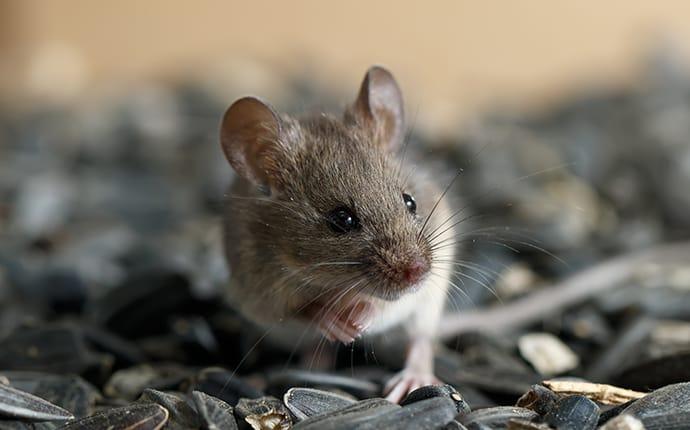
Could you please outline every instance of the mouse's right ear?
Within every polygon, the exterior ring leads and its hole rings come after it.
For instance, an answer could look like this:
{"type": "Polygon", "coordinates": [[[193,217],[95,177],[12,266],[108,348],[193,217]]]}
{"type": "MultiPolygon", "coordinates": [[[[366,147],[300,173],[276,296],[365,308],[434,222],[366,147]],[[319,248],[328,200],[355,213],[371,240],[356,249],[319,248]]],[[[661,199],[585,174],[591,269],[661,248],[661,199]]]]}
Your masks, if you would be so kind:
{"type": "Polygon", "coordinates": [[[372,66],[367,72],[361,85],[357,99],[345,117],[353,118],[359,124],[369,129],[378,145],[390,149],[398,148],[404,138],[404,105],[401,91],[392,74],[386,69],[380,66],[372,66]]]}
{"type": "Polygon", "coordinates": [[[271,149],[279,145],[281,134],[281,121],[279,116],[271,106],[255,97],[244,97],[233,103],[227,110],[222,120],[220,135],[221,146],[227,159],[237,173],[241,176],[260,186],[272,186],[270,167],[272,165],[271,158],[272,153],[271,149]]]}

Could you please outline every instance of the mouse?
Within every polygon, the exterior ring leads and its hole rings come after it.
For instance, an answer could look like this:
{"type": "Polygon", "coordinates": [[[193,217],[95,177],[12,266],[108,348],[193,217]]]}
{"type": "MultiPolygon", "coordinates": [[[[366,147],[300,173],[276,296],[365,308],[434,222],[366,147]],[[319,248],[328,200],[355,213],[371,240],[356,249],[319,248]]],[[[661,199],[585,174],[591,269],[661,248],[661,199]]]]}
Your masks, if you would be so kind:
{"type": "Polygon", "coordinates": [[[323,112],[299,116],[279,112],[265,100],[250,96],[238,99],[226,110],[220,125],[220,142],[224,155],[236,175],[228,193],[223,214],[224,248],[232,277],[224,291],[231,304],[244,316],[260,326],[270,328],[271,337],[292,347],[310,338],[349,344],[362,337],[381,335],[401,326],[407,335],[405,366],[384,385],[386,398],[397,403],[416,388],[441,382],[434,376],[433,348],[447,295],[453,284],[456,250],[454,243],[462,223],[454,222],[454,206],[446,197],[448,188],[441,185],[439,171],[405,156],[407,126],[401,89],[390,71],[378,65],[368,69],[352,103],[339,115],[323,112]]]}

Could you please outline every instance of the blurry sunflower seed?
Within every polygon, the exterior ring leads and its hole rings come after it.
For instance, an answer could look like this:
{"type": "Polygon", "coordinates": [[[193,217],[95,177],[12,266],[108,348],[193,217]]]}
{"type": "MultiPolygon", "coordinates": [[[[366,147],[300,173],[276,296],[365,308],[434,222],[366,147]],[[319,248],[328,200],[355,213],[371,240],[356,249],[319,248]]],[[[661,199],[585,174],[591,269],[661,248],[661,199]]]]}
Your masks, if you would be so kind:
{"type": "Polygon", "coordinates": [[[112,366],[112,357],[101,354],[96,354],[89,350],[80,331],[73,327],[46,327],[44,328],[26,328],[17,330],[0,342],[0,368],[11,370],[26,370],[41,371],[52,373],[82,374],[90,370],[104,371],[112,366]]]}
{"type": "Polygon", "coordinates": [[[181,366],[174,364],[144,364],[120,370],[113,373],[105,385],[104,390],[104,394],[111,397],[118,397],[130,400],[136,399],[147,388],[151,388],[161,390],[174,390],[178,388],[185,378],[189,377],[191,371],[181,366]]]}
{"type": "Polygon", "coordinates": [[[558,401],[552,410],[544,417],[544,421],[553,427],[564,430],[586,430],[595,429],[598,423],[600,411],[598,406],[591,400],[583,396],[576,395],[565,397],[558,401]]]}
{"type": "Polygon", "coordinates": [[[181,396],[151,389],[145,389],[141,396],[136,402],[141,404],[155,403],[164,407],[169,413],[168,419],[166,425],[166,429],[173,430],[184,430],[190,428],[194,428],[199,426],[199,418],[196,412],[181,396]]]}
{"type": "Polygon", "coordinates": [[[116,366],[131,366],[142,362],[146,360],[145,356],[136,345],[122,338],[96,326],[87,324],[83,324],[80,328],[85,338],[91,347],[99,351],[110,355],[114,357],[116,361],[116,366]]]}
{"type": "Polygon", "coordinates": [[[570,348],[554,335],[547,333],[530,333],[522,336],[518,341],[518,345],[521,355],[542,375],[549,376],[561,374],[574,369],[579,365],[579,358],[570,348]]]}
{"type": "Polygon", "coordinates": [[[641,390],[650,388],[662,387],[668,385],[690,380],[690,351],[674,354],[652,359],[646,360],[628,367],[622,372],[614,378],[614,382],[618,384],[641,390]]]}
{"type": "Polygon", "coordinates": [[[233,408],[225,402],[219,399],[199,391],[193,391],[191,396],[201,421],[201,427],[205,430],[236,430],[238,427],[233,412],[233,408]]]}
{"type": "Polygon", "coordinates": [[[274,392],[283,393],[293,387],[298,386],[321,389],[332,388],[338,389],[349,393],[358,398],[370,398],[380,394],[380,389],[379,385],[369,381],[338,375],[300,370],[289,369],[284,371],[273,373],[269,375],[268,380],[269,391],[274,392]]]}
{"type": "Polygon", "coordinates": [[[529,390],[530,386],[539,382],[542,378],[534,373],[526,373],[509,369],[502,369],[486,366],[460,366],[449,372],[449,369],[438,369],[437,374],[443,380],[454,386],[461,386],[468,385],[490,393],[513,395],[518,396],[529,390]]]}
{"type": "Polygon", "coordinates": [[[33,395],[16,389],[8,385],[0,385],[0,415],[8,417],[21,418],[37,421],[63,421],[75,418],[70,412],[43,399],[33,395]]]}
{"type": "Polygon", "coordinates": [[[592,307],[587,307],[575,311],[570,314],[560,315],[559,317],[561,321],[563,335],[559,336],[562,338],[566,335],[570,338],[574,338],[595,344],[599,347],[604,347],[612,342],[615,333],[601,313],[592,307]]]}
{"type": "Polygon", "coordinates": [[[183,274],[164,267],[160,267],[133,274],[119,286],[110,290],[92,307],[91,312],[96,321],[113,332],[128,338],[138,338],[168,332],[168,319],[178,310],[190,310],[197,302],[192,293],[188,278],[183,274]]]}
{"type": "Polygon", "coordinates": [[[33,372],[13,372],[8,374],[14,386],[21,388],[22,385],[33,386],[25,388],[24,390],[59,406],[73,413],[76,418],[81,418],[89,415],[93,412],[96,401],[101,398],[100,394],[96,388],[80,377],[76,376],[69,376],[42,374],[37,374],[33,372]],[[35,378],[33,383],[21,378],[24,375],[31,375],[35,378]]]}
{"type": "Polygon", "coordinates": [[[265,395],[262,391],[249,384],[245,380],[234,375],[234,373],[222,368],[214,367],[204,369],[199,372],[193,385],[194,390],[200,391],[218,398],[233,406],[237,404],[240,398],[248,398],[253,399],[261,397],[265,395]]]}
{"type": "Polygon", "coordinates": [[[139,430],[157,430],[162,428],[166,423],[168,419],[168,411],[163,407],[157,404],[133,404],[127,406],[111,409],[70,423],[60,428],[60,430],[91,430],[114,429],[139,430]]]}
{"type": "Polygon", "coordinates": [[[291,388],[284,394],[283,401],[292,414],[300,421],[313,416],[341,409],[357,402],[356,400],[337,393],[309,388],[291,388]]]}
{"type": "Polygon", "coordinates": [[[586,379],[593,381],[610,381],[612,376],[616,375],[638,355],[635,351],[639,351],[639,345],[646,340],[656,325],[655,321],[645,317],[641,317],[628,325],[618,336],[612,344],[607,347],[601,355],[587,370],[586,375],[586,379]]]}

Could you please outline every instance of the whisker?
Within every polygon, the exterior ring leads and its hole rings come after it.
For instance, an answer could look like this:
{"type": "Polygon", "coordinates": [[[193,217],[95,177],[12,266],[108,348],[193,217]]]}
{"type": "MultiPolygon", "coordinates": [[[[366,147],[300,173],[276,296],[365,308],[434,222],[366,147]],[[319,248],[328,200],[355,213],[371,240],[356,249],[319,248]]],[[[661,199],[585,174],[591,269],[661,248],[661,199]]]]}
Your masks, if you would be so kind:
{"type": "Polygon", "coordinates": [[[433,214],[442,200],[451,188],[459,176],[464,172],[461,168],[454,176],[452,180],[451,180],[433,206],[431,210],[427,216],[417,236],[417,242],[424,233],[426,227],[433,214]]]}

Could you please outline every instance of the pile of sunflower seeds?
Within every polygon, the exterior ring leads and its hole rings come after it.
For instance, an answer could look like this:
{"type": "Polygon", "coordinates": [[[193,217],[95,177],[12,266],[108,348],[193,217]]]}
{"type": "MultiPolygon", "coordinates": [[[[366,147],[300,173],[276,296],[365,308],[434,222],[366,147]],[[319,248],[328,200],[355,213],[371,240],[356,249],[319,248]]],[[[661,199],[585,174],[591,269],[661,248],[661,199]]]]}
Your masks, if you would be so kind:
{"type": "MultiPolygon", "coordinates": [[[[673,384],[647,394],[605,386],[570,381],[550,382],[545,385],[562,387],[564,392],[555,392],[543,385],[535,384],[512,406],[493,406],[473,409],[459,392],[450,385],[422,387],[412,392],[398,405],[376,396],[360,400],[352,394],[363,381],[342,377],[313,375],[310,379],[322,388],[297,387],[287,390],[281,398],[258,392],[249,397],[240,397],[253,389],[222,368],[206,368],[176,387],[186,391],[161,391],[147,387],[131,402],[104,400],[93,386],[80,377],[62,376],[32,372],[11,372],[0,387],[0,411],[2,428],[15,429],[239,429],[484,429],[504,428],[513,429],[686,429],[690,419],[690,383],[673,384]]],[[[295,375],[289,375],[296,381],[308,386],[295,375]]]]}
{"type": "MultiPolygon", "coordinates": [[[[626,284],[511,332],[469,332],[441,344],[436,355],[437,376],[449,385],[420,388],[397,406],[382,399],[382,385],[400,368],[404,343],[381,346],[385,340],[360,341],[339,348],[332,372],[300,368],[300,352],[280,350],[219,298],[229,276],[220,246],[220,204],[231,174],[217,142],[218,119],[229,102],[197,82],[174,86],[146,86],[94,105],[44,106],[21,112],[8,104],[0,107],[0,429],[234,429],[466,428],[471,429],[676,429],[690,426],[690,267],[648,267],[626,284]]],[[[411,145],[430,160],[464,171],[452,193],[466,202],[471,225],[464,256],[468,263],[461,280],[464,293],[449,300],[449,311],[497,305],[529,294],[580,269],[641,248],[690,238],[690,78],[657,58],[637,89],[584,94],[538,114],[493,113],[473,129],[464,129],[447,142],[429,141],[422,135],[413,136],[411,145]]],[[[275,83],[286,88],[280,107],[339,105],[309,84],[295,80],[275,83]]]]}

